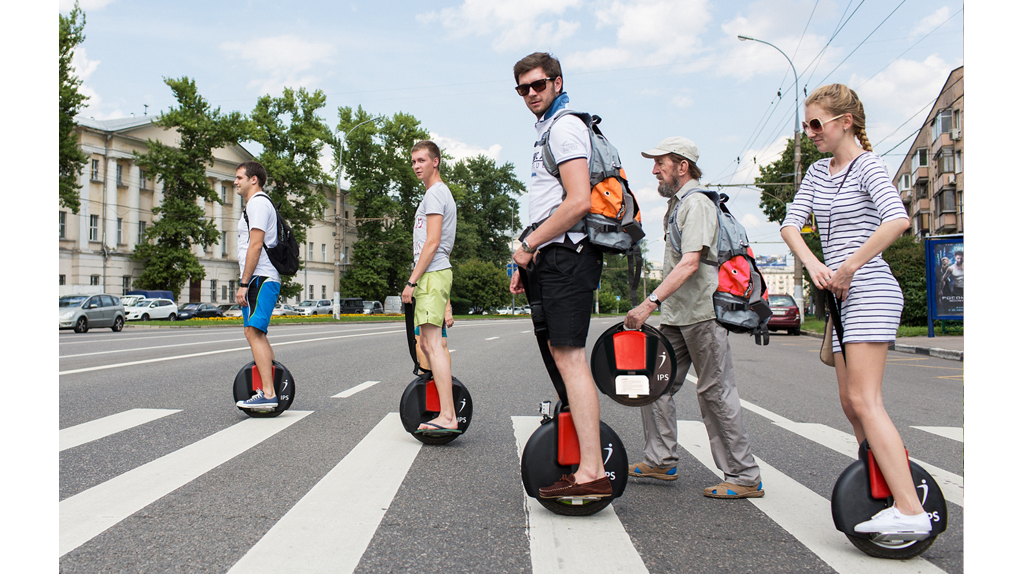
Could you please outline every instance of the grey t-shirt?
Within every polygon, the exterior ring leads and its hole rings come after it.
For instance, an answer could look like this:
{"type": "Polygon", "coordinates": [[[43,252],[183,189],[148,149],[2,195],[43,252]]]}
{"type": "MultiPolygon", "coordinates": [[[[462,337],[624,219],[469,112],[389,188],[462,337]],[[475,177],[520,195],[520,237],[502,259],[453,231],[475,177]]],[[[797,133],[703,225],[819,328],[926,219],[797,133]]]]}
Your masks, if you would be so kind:
{"type": "Polygon", "coordinates": [[[442,220],[440,244],[426,272],[431,272],[451,268],[449,257],[455,240],[457,220],[455,201],[448,187],[442,182],[438,182],[426,190],[423,199],[419,205],[415,214],[413,234],[414,252],[414,265],[418,263],[423,246],[427,239],[427,214],[442,214],[442,220]]]}

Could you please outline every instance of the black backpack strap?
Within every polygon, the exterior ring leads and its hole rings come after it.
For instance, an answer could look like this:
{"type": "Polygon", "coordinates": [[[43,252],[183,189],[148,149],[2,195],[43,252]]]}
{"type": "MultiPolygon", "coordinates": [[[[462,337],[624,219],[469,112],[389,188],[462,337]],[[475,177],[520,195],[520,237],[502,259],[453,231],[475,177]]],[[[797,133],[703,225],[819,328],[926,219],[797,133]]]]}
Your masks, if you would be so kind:
{"type": "Polygon", "coordinates": [[[547,325],[544,308],[541,301],[539,279],[534,271],[534,266],[532,262],[526,267],[519,266],[520,280],[526,291],[531,311],[531,317],[534,327],[534,331],[543,361],[563,407],[567,408],[569,404],[565,385],[548,345],[549,341],[547,325]]]}
{"type": "MultiPolygon", "coordinates": [[[[266,193],[261,191],[261,192],[254,195],[253,198],[261,196],[261,195],[267,198],[270,202],[275,211],[276,230],[279,243],[281,241],[282,233],[282,220],[279,211],[280,203],[275,205],[270,197],[266,193]]],[[[250,226],[249,219],[245,207],[243,207],[243,215],[248,229],[250,226]]],[[[269,250],[265,243],[263,243],[263,250],[269,250]]]]}
{"type": "Polygon", "coordinates": [[[405,323],[410,354],[414,364],[413,374],[418,376],[422,373],[427,373],[420,366],[416,352],[415,326],[413,324],[414,320],[415,302],[415,298],[413,298],[411,303],[403,303],[403,308],[405,315],[405,323]]]}

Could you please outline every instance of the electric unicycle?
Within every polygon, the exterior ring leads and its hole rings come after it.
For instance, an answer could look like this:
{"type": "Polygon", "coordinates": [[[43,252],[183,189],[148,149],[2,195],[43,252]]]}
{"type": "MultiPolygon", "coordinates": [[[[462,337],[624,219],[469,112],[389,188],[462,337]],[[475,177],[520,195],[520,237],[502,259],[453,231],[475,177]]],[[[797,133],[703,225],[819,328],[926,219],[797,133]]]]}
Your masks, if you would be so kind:
{"type": "Polygon", "coordinates": [[[454,440],[468,429],[472,418],[473,408],[472,399],[468,390],[458,379],[452,376],[452,390],[454,405],[458,422],[458,433],[439,430],[435,432],[417,430],[420,425],[437,417],[441,410],[440,402],[432,372],[421,368],[415,350],[416,342],[414,333],[413,318],[415,303],[414,298],[412,304],[404,304],[408,342],[414,365],[413,374],[417,376],[406,388],[402,395],[399,408],[400,418],[404,428],[418,440],[425,444],[438,445],[446,444],[454,440]]]}
{"type": "Polygon", "coordinates": [[[859,459],[843,471],[834,486],[831,499],[832,513],[836,528],[847,535],[848,539],[860,550],[873,557],[896,559],[906,559],[918,556],[928,549],[939,534],[945,531],[947,520],[947,507],[941,489],[931,475],[913,461],[909,461],[912,478],[923,507],[932,522],[932,531],[926,535],[910,535],[898,533],[857,533],[854,529],[857,524],[869,520],[876,513],[894,504],[890,491],[871,453],[868,443],[864,440],[859,449],[859,459]]]}
{"type": "MultiPolygon", "coordinates": [[[[278,404],[276,408],[255,409],[236,407],[251,417],[258,418],[276,417],[289,408],[294,399],[295,393],[295,387],[294,378],[284,365],[275,360],[272,364],[275,393],[278,399],[278,404]]],[[[256,394],[258,389],[262,389],[262,383],[260,375],[254,361],[251,361],[238,372],[234,381],[233,391],[236,402],[247,400],[256,394]]]]}

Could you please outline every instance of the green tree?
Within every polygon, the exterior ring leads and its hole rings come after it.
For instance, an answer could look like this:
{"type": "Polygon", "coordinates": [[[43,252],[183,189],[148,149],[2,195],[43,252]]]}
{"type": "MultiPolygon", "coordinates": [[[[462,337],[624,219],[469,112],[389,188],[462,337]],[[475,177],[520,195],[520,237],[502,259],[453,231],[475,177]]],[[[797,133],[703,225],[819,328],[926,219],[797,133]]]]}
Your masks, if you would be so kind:
{"type": "MultiPolygon", "coordinates": [[[[786,204],[792,202],[795,195],[793,183],[794,165],[794,139],[789,139],[785,150],[779,159],[769,165],[760,167],[760,176],[755,179],[755,186],[762,188],[760,207],[769,221],[781,224],[785,218],[787,208],[786,204]]],[[[812,140],[801,133],[801,171],[806,172],[808,166],[822,158],[831,157],[831,153],[825,154],[818,151],[812,140]]],[[[805,286],[809,286],[816,303],[815,308],[819,317],[824,317],[824,293],[816,289],[805,267],[803,273],[805,286]]],[[[815,228],[812,233],[804,234],[803,237],[809,248],[819,260],[824,260],[819,231],[815,228]]]]}
{"type": "Polygon", "coordinates": [[[411,114],[398,113],[379,122],[370,122],[351,133],[352,127],[371,119],[370,114],[361,108],[341,107],[339,111],[338,129],[350,133],[341,162],[351,183],[351,196],[354,201],[356,222],[359,239],[353,246],[350,266],[341,279],[340,291],[347,296],[357,296],[371,300],[384,300],[387,296],[399,294],[411,271],[412,259],[412,227],[416,208],[425,190],[412,171],[410,157],[412,145],[430,135],[411,114]]]}
{"type": "Polygon", "coordinates": [[[472,305],[488,309],[504,306],[510,304],[512,297],[509,291],[509,280],[504,265],[499,265],[489,261],[472,260],[459,263],[453,267],[452,298],[468,299],[472,305]]]}
{"type": "Polygon", "coordinates": [[[72,73],[72,60],[75,48],[85,40],[84,33],[85,17],[76,0],[74,7],[67,17],[59,14],[59,202],[62,207],[67,207],[77,214],[80,208],[79,191],[82,187],[78,182],[78,178],[89,157],[78,145],[75,117],[81,110],[88,97],[78,90],[83,81],[72,73]]]}
{"type": "MultiPolygon", "coordinates": [[[[263,146],[263,151],[257,159],[266,168],[268,177],[265,190],[275,203],[281,203],[279,212],[289,223],[299,245],[305,245],[307,229],[315,219],[321,218],[328,203],[324,195],[333,190],[333,186],[326,183],[330,178],[324,171],[319,160],[324,145],[333,145],[334,137],[325,121],[316,112],[325,106],[326,97],[320,89],[310,93],[303,88],[296,90],[285,88],[281,97],[276,98],[266,95],[260,98],[249,119],[249,136],[263,146]]],[[[281,297],[288,298],[301,294],[302,285],[294,281],[286,281],[281,288],[281,297]]]]}
{"type": "Polygon", "coordinates": [[[509,239],[506,233],[513,229],[519,229],[517,213],[519,205],[516,198],[526,190],[525,185],[515,177],[513,163],[507,162],[499,168],[494,160],[483,155],[461,160],[446,170],[442,164],[443,177],[455,195],[457,187],[459,192],[457,200],[458,220],[458,230],[452,258],[462,261],[476,260],[489,261],[501,266],[511,260],[509,239]]]}
{"type": "Polygon", "coordinates": [[[904,303],[900,324],[907,326],[927,326],[927,305],[926,260],[924,244],[918,241],[912,235],[902,235],[882,253],[883,259],[889,264],[894,276],[900,285],[904,296],[904,303]]]}
{"type": "Polygon", "coordinates": [[[179,105],[161,114],[153,124],[177,132],[180,142],[177,148],[152,140],[147,141],[147,153],[135,155],[137,164],[163,182],[163,203],[153,208],[154,216],[160,216],[146,229],[145,240],[137,245],[132,257],[144,264],[144,270],[135,284],[141,289],[164,289],[172,291],[176,299],[187,281],[198,281],[205,277],[205,272],[191,248],[194,244],[209,245],[217,242],[219,235],[215,222],[205,219],[204,208],[196,202],[201,198],[213,202],[221,202],[219,195],[206,180],[206,168],[213,164],[212,149],[239,143],[245,132],[245,119],[239,112],[222,115],[219,108],[211,110],[208,102],[199,95],[194,81],[186,77],[179,79],[165,78],[179,105]]]}

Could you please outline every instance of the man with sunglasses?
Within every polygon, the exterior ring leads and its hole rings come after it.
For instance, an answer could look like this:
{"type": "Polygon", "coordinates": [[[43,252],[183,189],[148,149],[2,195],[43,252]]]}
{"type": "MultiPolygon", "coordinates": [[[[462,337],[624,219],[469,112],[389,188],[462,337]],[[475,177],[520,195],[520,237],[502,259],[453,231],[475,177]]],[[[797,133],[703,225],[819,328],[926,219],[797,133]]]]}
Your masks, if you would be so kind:
{"type": "Polygon", "coordinates": [[[656,401],[640,408],[646,445],[643,460],[629,465],[629,476],[672,481],[677,479],[677,428],[674,395],[683,384],[691,364],[697,377],[697,398],[716,466],[724,473],[725,481],[703,489],[704,496],[715,498],[756,498],[764,496],[759,469],[751,452],[734,375],[727,331],[716,320],[713,296],[718,287],[719,270],[717,264],[706,262],[710,251],[717,250],[719,227],[716,206],[699,188],[700,170],[696,164],[699,154],[697,146],[685,137],[669,137],[641,155],[654,161],[653,174],[659,182],[658,193],[669,200],[664,223],[667,235],[673,225],[680,233],[679,251],[666,239],[664,266],[671,271],[649,297],[628,313],[624,323],[626,328],[639,329],[655,309],[661,308],[660,329],[672,344],[677,360],[677,376],[668,392],[656,401]]]}
{"type": "MultiPolygon", "coordinates": [[[[518,266],[525,268],[532,263],[531,285],[539,285],[541,305],[546,321],[551,354],[565,385],[580,448],[580,464],[576,472],[539,491],[541,498],[573,496],[611,497],[613,485],[605,474],[600,445],[600,413],[596,387],[586,359],[585,347],[588,333],[593,292],[598,285],[602,268],[602,254],[590,244],[584,233],[567,232],[589,212],[591,191],[588,162],[591,152],[589,132],[584,123],[574,115],[555,116],[568,102],[568,96],[562,91],[563,81],[559,61],[549,54],[537,52],[526,57],[514,65],[516,90],[536,119],[537,141],[534,145],[529,201],[530,225],[513,257],[518,266]],[[540,139],[549,130],[550,147],[559,172],[557,178],[544,167],[540,139]]],[[[512,276],[510,288],[511,293],[523,293],[525,289],[518,270],[512,276]]]]}

